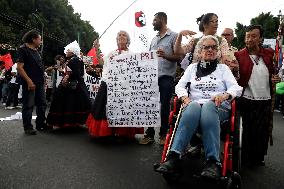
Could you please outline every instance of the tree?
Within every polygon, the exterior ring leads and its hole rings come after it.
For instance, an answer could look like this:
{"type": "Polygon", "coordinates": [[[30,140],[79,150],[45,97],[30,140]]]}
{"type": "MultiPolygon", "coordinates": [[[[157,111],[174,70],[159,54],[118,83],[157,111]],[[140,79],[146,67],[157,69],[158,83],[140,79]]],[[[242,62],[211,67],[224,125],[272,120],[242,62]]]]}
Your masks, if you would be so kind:
{"type": "Polygon", "coordinates": [[[41,32],[41,21],[44,25],[44,45],[43,58],[46,65],[53,64],[53,58],[58,54],[63,54],[64,47],[69,43],[77,39],[79,31],[80,37],[80,46],[83,53],[86,53],[92,46],[94,39],[98,37],[98,33],[93,28],[88,21],[81,20],[81,14],[75,13],[72,6],[68,4],[68,0],[24,0],[26,1],[18,0],[0,0],[0,44],[3,43],[11,45],[13,47],[19,47],[22,43],[21,39],[24,33],[32,29],[35,29],[41,32]]]}
{"type": "Polygon", "coordinates": [[[245,36],[245,27],[247,27],[242,24],[238,22],[236,24],[237,29],[235,29],[235,32],[236,36],[233,41],[232,44],[234,46],[238,48],[239,49],[243,48],[245,46],[244,42],[245,36]]]}
{"type": "MultiPolygon", "coordinates": [[[[251,19],[250,24],[253,24],[260,25],[263,27],[264,31],[263,37],[266,38],[276,38],[277,36],[279,23],[279,19],[278,18],[273,16],[270,12],[266,13],[262,13],[260,14],[256,17],[251,19]]],[[[245,30],[246,26],[242,24],[237,22],[235,31],[236,35],[237,36],[233,42],[233,45],[240,49],[245,47],[244,38],[245,40],[245,30]]]]}

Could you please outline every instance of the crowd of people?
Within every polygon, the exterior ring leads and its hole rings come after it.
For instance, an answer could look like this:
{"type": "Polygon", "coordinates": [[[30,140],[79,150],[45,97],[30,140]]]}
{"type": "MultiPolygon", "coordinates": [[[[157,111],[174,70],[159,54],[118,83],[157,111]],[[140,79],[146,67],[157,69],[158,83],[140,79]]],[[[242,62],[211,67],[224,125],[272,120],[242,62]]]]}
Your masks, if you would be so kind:
{"type": "Polygon", "coordinates": [[[5,109],[10,110],[18,108],[20,109],[23,106],[19,105],[21,104],[21,99],[20,86],[18,82],[19,78],[17,76],[17,63],[16,63],[8,70],[5,69],[4,62],[0,62],[0,101],[5,107],[5,109]]]}
{"type": "MultiPolygon", "coordinates": [[[[225,28],[220,36],[217,35],[218,23],[218,16],[213,13],[207,13],[198,18],[197,22],[202,36],[198,38],[192,37],[197,33],[187,29],[177,33],[169,29],[167,25],[167,15],[163,12],[159,12],[154,15],[153,26],[157,34],[151,41],[150,50],[155,50],[158,57],[158,83],[160,95],[160,102],[161,126],[159,132],[159,144],[164,145],[169,126],[168,119],[170,111],[170,102],[174,92],[183,103],[184,109],[166,162],[161,165],[158,171],[164,173],[177,169],[181,156],[198,127],[202,129],[202,136],[205,153],[206,165],[201,175],[207,177],[220,177],[220,123],[229,118],[230,102],[237,97],[238,108],[241,114],[243,130],[243,156],[245,164],[264,165],[264,157],[267,153],[268,145],[272,130],[274,92],[274,85],[278,82],[283,81],[283,69],[278,76],[275,72],[274,52],[271,48],[262,48],[263,32],[262,26],[252,25],[246,28],[245,39],[245,47],[239,50],[231,45],[234,37],[233,29],[225,28]],[[183,45],[181,42],[183,37],[191,37],[188,43],[183,45]],[[180,75],[176,75],[177,67],[182,67],[183,71],[180,75]]],[[[30,31],[24,35],[23,40],[24,44],[19,48],[16,62],[8,72],[1,66],[0,74],[1,84],[0,96],[5,104],[6,109],[20,108],[19,101],[22,105],[22,113],[24,132],[28,135],[35,135],[37,131],[51,130],[56,128],[86,125],[91,136],[96,137],[123,137],[134,140],[136,134],[145,134],[138,144],[145,145],[154,143],[155,130],[152,126],[146,129],[137,127],[129,127],[117,128],[109,127],[106,114],[108,65],[108,60],[118,55],[131,52],[129,46],[131,41],[129,34],[125,31],[118,31],[116,39],[117,49],[104,56],[98,51],[100,45],[98,38],[94,43],[94,56],[93,65],[85,67],[80,52],[80,47],[76,42],[65,47],[65,56],[59,55],[55,57],[55,65],[45,68],[38,50],[41,44],[41,35],[35,31],[30,31]],[[83,77],[85,73],[101,79],[99,91],[92,104],[83,77]],[[34,106],[36,106],[36,113],[35,130],[31,121],[34,106]],[[52,83],[46,88],[45,77],[50,76],[52,83]],[[47,100],[52,103],[46,117],[47,100]],[[20,90],[22,95],[18,96],[20,90]]]]}

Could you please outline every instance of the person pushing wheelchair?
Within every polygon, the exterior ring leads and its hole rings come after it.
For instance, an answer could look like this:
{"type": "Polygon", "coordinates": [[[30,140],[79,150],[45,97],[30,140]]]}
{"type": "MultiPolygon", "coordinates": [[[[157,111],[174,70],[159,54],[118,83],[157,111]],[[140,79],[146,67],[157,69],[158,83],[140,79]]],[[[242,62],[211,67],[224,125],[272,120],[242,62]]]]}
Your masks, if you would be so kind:
{"type": "Polygon", "coordinates": [[[221,165],[219,157],[220,151],[220,123],[229,119],[231,106],[230,101],[236,97],[241,95],[242,89],[238,84],[228,66],[224,64],[219,63],[217,59],[217,51],[219,47],[217,37],[210,35],[208,35],[201,38],[197,45],[200,62],[189,65],[179,82],[176,86],[175,91],[177,95],[182,102],[183,111],[171,146],[166,161],[157,168],[156,171],[162,173],[174,173],[180,169],[180,159],[187,147],[193,135],[199,126],[200,126],[204,148],[206,164],[201,173],[202,177],[215,179],[221,177],[221,165]]]}

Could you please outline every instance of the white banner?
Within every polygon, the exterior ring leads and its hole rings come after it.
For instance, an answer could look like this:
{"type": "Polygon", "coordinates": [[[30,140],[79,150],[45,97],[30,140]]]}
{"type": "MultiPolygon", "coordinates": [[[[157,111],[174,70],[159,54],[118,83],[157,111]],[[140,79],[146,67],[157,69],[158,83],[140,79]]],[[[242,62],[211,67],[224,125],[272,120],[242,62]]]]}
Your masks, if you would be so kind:
{"type": "Polygon", "coordinates": [[[135,52],[144,52],[149,50],[149,46],[148,35],[146,27],[146,17],[144,13],[145,12],[140,11],[136,11],[138,12],[135,12],[135,22],[134,37],[134,41],[133,41],[135,48],[135,52]]]}
{"type": "Polygon", "coordinates": [[[89,75],[85,73],[85,77],[84,78],[86,86],[89,92],[89,96],[90,98],[95,99],[96,96],[98,92],[100,85],[100,78],[96,78],[89,75]]]}
{"type": "Polygon", "coordinates": [[[276,39],[264,39],[263,44],[265,46],[267,46],[273,49],[274,51],[275,49],[276,43],[276,39]]]}
{"type": "Polygon", "coordinates": [[[150,52],[136,53],[123,54],[115,57],[107,63],[108,68],[107,79],[108,96],[107,97],[107,115],[109,127],[156,127],[160,126],[160,112],[158,78],[158,60],[155,50],[150,52]]]}

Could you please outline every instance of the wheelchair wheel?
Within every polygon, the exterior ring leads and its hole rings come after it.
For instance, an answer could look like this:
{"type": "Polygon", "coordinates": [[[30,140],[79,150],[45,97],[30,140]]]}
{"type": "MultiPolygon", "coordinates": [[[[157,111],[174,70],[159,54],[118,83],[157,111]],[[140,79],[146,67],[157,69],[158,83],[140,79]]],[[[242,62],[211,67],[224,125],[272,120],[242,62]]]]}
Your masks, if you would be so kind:
{"type": "Polygon", "coordinates": [[[240,173],[241,169],[241,156],[242,138],[242,129],[240,113],[239,111],[236,111],[235,120],[235,124],[233,136],[233,171],[240,173]]]}
{"type": "Polygon", "coordinates": [[[226,189],[241,189],[242,186],[241,177],[237,172],[233,172],[231,176],[228,180],[227,184],[226,189]]]}

